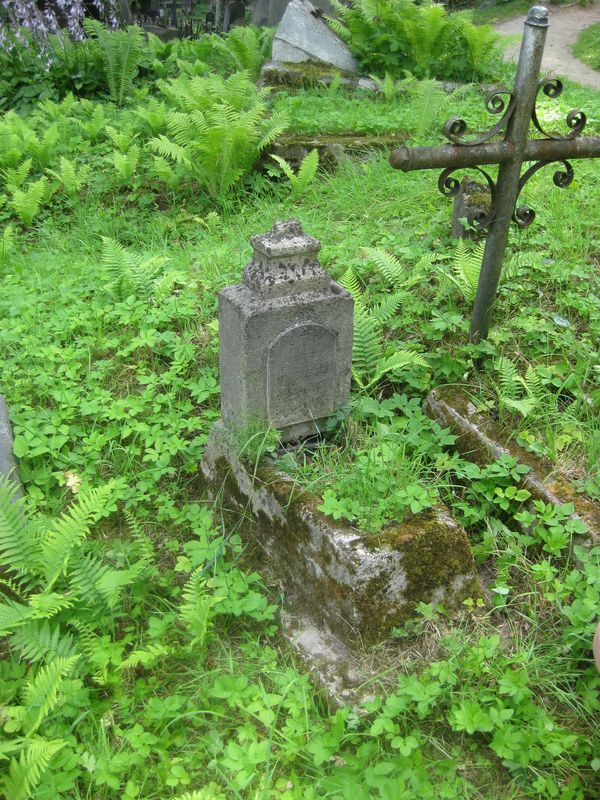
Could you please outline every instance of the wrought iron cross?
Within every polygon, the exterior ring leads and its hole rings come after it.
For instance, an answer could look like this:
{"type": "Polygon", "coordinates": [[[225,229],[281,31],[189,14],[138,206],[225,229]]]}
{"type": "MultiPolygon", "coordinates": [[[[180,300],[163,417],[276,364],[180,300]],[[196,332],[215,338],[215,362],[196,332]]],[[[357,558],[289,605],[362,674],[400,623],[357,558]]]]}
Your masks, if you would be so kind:
{"type": "Polygon", "coordinates": [[[475,227],[488,230],[481,271],[471,319],[470,340],[476,343],[486,338],[489,330],[491,311],[498,286],[511,218],[521,227],[531,225],[536,213],[526,205],[517,205],[518,197],[530,177],[543,167],[556,161],[563,165],[553,176],[554,184],[564,189],[573,181],[573,169],[568,159],[600,157],[600,137],[580,137],[587,120],[583,111],[573,110],[567,114],[566,123],[571,132],[565,135],[545,132],[536,111],[536,101],[540,92],[553,99],[562,94],[563,84],[556,78],[538,80],[548,25],[548,10],[540,5],[531,8],[526,19],[513,92],[506,89],[495,90],[486,97],[485,104],[489,113],[502,115],[498,123],[485,133],[471,139],[466,139],[467,125],[464,119],[452,116],[444,125],[443,134],[454,144],[437,147],[402,147],[391,151],[390,162],[393,167],[404,171],[443,168],[437,187],[446,196],[453,197],[460,191],[460,181],[452,174],[459,169],[474,168],[483,175],[490,189],[491,201],[489,211],[481,211],[470,221],[475,227]],[[480,166],[498,163],[499,169],[496,183],[480,166]],[[530,120],[545,139],[528,139],[530,120]],[[506,132],[502,141],[490,141],[502,132],[506,132]],[[535,162],[521,174],[522,163],[535,162]]]}

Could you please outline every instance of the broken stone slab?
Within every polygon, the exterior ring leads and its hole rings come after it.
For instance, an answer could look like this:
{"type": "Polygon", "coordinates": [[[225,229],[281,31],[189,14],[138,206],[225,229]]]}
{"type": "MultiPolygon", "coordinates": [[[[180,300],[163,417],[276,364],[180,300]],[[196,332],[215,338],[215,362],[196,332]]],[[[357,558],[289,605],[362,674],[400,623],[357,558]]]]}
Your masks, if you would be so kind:
{"type": "Polygon", "coordinates": [[[484,465],[507,454],[530,468],[530,472],[522,477],[523,486],[531,493],[534,500],[540,500],[547,504],[558,505],[573,503],[575,517],[579,519],[588,527],[592,545],[600,544],[600,506],[578,493],[567,478],[546,459],[532,454],[504,435],[498,425],[486,415],[478,411],[471,399],[463,390],[452,387],[442,387],[431,391],[423,406],[424,410],[444,427],[450,428],[458,437],[455,446],[466,458],[480,465],[484,465]]]}
{"type": "Polygon", "coordinates": [[[320,12],[307,0],[291,0],[287,7],[273,39],[272,57],[274,61],[293,63],[309,61],[323,62],[348,72],[357,72],[357,64],[348,47],[327,25],[320,17],[320,12]]]}
{"type": "Polygon", "coordinates": [[[9,480],[15,487],[14,498],[20,498],[24,496],[23,486],[20,480],[17,461],[15,457],[13,448],[14,442],[8,406],[4,397],[0,394],[0,481],[9,480]]]}
{"type": "Polygon", "coordinates": [[[472,553],[466,533],[445,508],[440,506],[388,527],[378,535],[369,534],[327,517],[317,509],[318,499],[310,493],[300,491],[291,479],[271,466],[247,467],[239,458],[240,447],[221,423],[217,423],[210,435],[200,469],[210,498],[219,497],[221,507],[233,514],[247,540],[256,545],[282,582],[286,605],[294,614],[309,620],[315,628],[329,632],[348,646],[358,642],[368,645],[383,641],[412,614],[419,603],[440,603],[452,607],[480,591],[472,553]]]}

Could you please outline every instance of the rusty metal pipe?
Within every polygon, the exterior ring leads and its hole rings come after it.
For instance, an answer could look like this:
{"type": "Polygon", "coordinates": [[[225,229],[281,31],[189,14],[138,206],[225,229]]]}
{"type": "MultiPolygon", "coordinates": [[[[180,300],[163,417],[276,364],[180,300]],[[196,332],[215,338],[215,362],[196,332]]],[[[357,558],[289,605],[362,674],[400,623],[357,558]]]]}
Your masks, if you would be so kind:
{"type": "MultiPolygon", "coordinates": [[[[447,145],[435,147],[402,147],[392,150],[389,161],[392,167],[408,172],[412,170],[458,168],[489,164],[499,164],[510,160],[514,154],[514,147],[511,142],[505,141],[469,147],[454,145],[447,145]]],[[[558,161],[564,159],[571,159],[600,157],[600,136],[557,140],[550,139],[540,140],[530,140],[524,148],[523,161],[558,161]]]]}

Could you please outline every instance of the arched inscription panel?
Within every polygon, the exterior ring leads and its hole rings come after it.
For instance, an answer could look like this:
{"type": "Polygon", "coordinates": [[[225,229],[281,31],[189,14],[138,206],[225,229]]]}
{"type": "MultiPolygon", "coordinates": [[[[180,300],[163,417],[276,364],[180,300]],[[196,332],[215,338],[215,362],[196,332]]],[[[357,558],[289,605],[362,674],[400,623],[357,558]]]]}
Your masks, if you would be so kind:
{"type": "Polygon", "coordinates": [[[337,334],[326,327],[315,323],[294,325],[278,336],[269,347],[267,365],[267,396],[269,421],[275,427],[283,427],[321,418],[332,414],[335,410],[337,334]]]}

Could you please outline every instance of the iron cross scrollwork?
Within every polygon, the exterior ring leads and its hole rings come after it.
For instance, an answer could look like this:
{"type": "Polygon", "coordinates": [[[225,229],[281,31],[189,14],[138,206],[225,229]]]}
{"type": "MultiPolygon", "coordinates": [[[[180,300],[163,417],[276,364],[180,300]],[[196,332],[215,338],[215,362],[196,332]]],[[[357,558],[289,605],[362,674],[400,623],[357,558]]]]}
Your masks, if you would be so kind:
{"type": "Polygon", "coordinates": [[[390,162],[393,167],[405,171],[442,168],[437,187],[445,196],[454,197],[460,190],[460,182],[455,173],[461,169],[475,169],[483,176],[490,190],[490,208],[477,213],[472,221],[474,227],[488,231],[477,292],[472,314],[470,337],[474,343],[487,337],[491,312],[497,289],[511,220],[521,227],[527,227],[535,220],[535,211],[527,205],[518,205],[518,198],[529,179],[542,168],[551,164],[563,165],[553,175],[554,184],[562,189],[568,187],[573,179],[572,159],[600,157],[600,137],[581,137],[587,121],[585,113],[577,109],[571,110],[565,120],[568,130],[567,134],[549,133],[544,130],[537,111],[537,100],[541,93],[550,98],[558,98],[563,90],[563,83],[555,78],[538,79],[548,25],[548,10],[540,5],[531,8],[526,19],[513,92],[503,88],[490,92],[485,99],[486,108],[491,114],[500,115],[499,121],[485,133],[469,138],[466,120],[452,116],[443,127],[443,134],[453,144],[436,147],[401,147],[391,152],[390,162]],[[482,166],[499,165],[498,176],[496,182],[482,166]],[[544,139],[528,139],[531,122],[544,139]],[[521,173],[523,162],[535,162],[521,173]],[[503,141],[493,141],[503,132],[503,141]]]}

